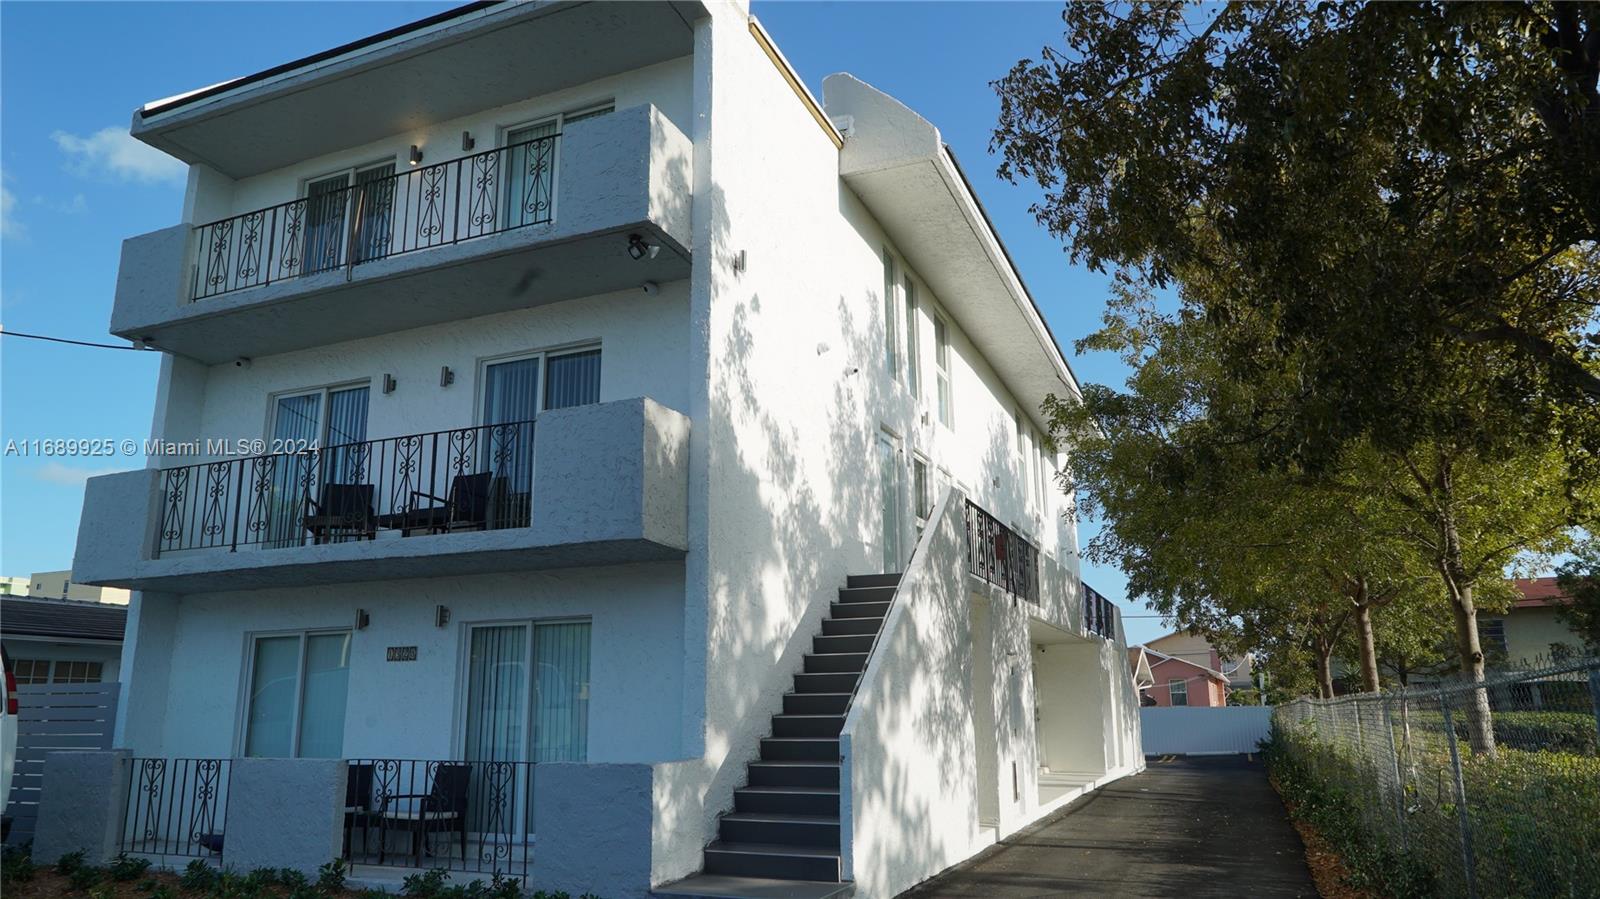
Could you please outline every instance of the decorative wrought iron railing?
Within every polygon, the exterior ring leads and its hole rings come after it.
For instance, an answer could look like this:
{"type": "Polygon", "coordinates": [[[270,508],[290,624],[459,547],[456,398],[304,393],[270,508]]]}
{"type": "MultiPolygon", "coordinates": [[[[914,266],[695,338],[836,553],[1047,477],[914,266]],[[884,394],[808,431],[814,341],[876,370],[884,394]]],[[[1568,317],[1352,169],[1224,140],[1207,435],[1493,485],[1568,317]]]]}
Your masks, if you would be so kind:
{"type": "Polygon", "coordinates": [[[226,819],[231,760],[222,758],[131,758],[132,769],[120,844],[121,851],[139,855],[202,858],[219,858],[223,850],[223,832],[226,819]]]}
{"type": "Polygon", "coordinates": [[[345,809],[345,858],[353,865],[382,865],[410,868],[436,868],[526,880],[533,850],[533,762],[491,761],[352,759],[348,763],[345,809]]]}
{"type": "Polygon", "coordinates": [[[326,543],[528,526],[533,476],[534,421],[523,421],[364,441],[298,452],[229,459],[165,469],[161,475],[160,519],[154,555],[199,549],[280,548],[326,543]]]}
{"type": "Polygon", "coordinates": [[[1036,603],[1039,599],[1038,550],[1029,542],[972,501],[967,499],[964,514],[964,521],[967,539],[969,572],[1015,595],[1036,603]]]}
{"type": "Polygon", "coordinates": [[[359,172],[352,184],[196,227],[195,265],[191,296],[198,299],[293,278],[552,221],[555,207],[555,172],[560,134],[365,180],[359,172]]]}
{"type": "Polygon", "coordinates": [[[1115,639],[1115,609],[1110,601],[1087,584],[1082,583],[1083,614],[1085,632],[1109,639],[1115,639]]]}

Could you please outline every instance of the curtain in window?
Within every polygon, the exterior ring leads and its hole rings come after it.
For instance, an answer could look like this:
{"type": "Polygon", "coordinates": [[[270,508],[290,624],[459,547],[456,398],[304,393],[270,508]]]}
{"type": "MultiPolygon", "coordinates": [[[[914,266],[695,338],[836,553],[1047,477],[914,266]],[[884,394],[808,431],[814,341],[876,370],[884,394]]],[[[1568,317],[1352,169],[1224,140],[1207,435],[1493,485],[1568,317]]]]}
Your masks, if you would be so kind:
{"type": "MultiPolygon", "coordinates": [[[[317,479],[313,464],[314,456],[297,454],[276,456],[262,463],[272,465],[269,495],[254,498],[256,502],[267,503],[270,510],[264,542],[269,547],[300,545],[304,537],[302,527],[307,487],[316,497],[317,479]]],[[[295,446],[314,443],[321,437],[321,393],[278,397],[274,413],[272,438],[279,442],[291,442],[295,446]]]]}
{"type": "Polygon", "coordinates": [[[544,410],[556,409],[599,402],[600,382],[601,351],[596,349],[581,352],[550,356],[547,361],[547,372],[544,410]]]}
{"type": "Polygon", "coordinates": [[[342,756],[349,667],[350,633],[334,633],[309,635],[306,640],[306,657],[301,706],[301,718],[298,756],[308,758],[338,758],[342,756]]]}
{"type": "Polygon", "coordinates": [[[489,365],[486,370],[482,421],[486,424],[499,424],[533,419],[536,415],[539,381],[539,358],[531,358],[489,365]]]}
{"type": "Polygon", "coordinates": [[[393,207],[396,180],[392,178],[395,168],[392,162],[361,170],[356,173],[353,197],[357,226],[353,261],[358,263],[371,259],[383,258],[388,252],[393,236],[393,207]]]}
{"type": "Polygon", "coordinates": [[[505,165],[507,190],[506,209],[507,214],[506,229],[548,221],[552,218],[556,139],[546,139],[557,133],[557,123],[553,120],[509,132],[506,137],[505,165]]]}
{"type": "Polygon", "coordinates": [[[525,625],[474,627],[471,632],[467,692],[465,755],[467,761],[526,761],[526,743],[524,726],[529,675],[527,661],[528,633],[525,625]]]}
{"type": "Polygon", "coordinates": [[[482,422],[488,426],[480,432],[480,472],[491,474],[491,527],[521,526],[527,523],[530,508],[533,461],[533,427],[530,423],[506,428],[510,423],[531,421],[537,413],[540,379],[540,358],[531,358],[490,365],[486,369],[482,422]]]}
{"type": "Polygon", "coordinates": [[[299,659],[299,635],[257,639],[255,649],[244,755],[254,757],[291,757],[293,753],[293,721],[299,659]]]}
{"type": "Polygon", "coordinates": [[[341,250],[344,238],[346,206],[348,202],[349,175],[341,174],[309,183],[307,187],[307,196],[304,202],[305,250],[302,266],[303,272],[316,272],[338,267],[342,261],[341,250]]]}
{"type": "Polygon", "coordinates": [[[370,482],[370,449],[362,444],[366,439],[370,387],[361,387],[331,391],[328,398],[329,417],[325,442],[323,482],[345,484],[370,482]]]}
{"type": "Polygon", "coordinates": [[[537,762],[573,762],[586,760],[591,626],[587,621],[536,625],[534,633],[535,674],[534,745],[533,760],[537,762]]]}

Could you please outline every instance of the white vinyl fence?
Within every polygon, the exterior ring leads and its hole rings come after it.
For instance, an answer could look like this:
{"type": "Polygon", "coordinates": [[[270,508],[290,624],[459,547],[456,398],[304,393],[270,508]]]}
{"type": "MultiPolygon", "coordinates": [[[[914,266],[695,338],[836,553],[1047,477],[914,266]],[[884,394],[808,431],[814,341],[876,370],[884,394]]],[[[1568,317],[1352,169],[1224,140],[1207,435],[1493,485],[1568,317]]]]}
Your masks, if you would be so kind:
{"type": "Polygon", "coordinates": [[[1226,707],[1145,707],[1140,709],[1143,752],[1146,756],[1174,754],[1199,755],[1238,754],[1256,752],[1258,742],[1266,738],[1270,729],[1273,709],[1269,706],[1230,706],[1226,707]]]}
{"type": "Polygon", "coordinates": [[[6,842],[19,845],[32,839],[40,792],[45,757],[49,752],[61,750],[102,750],[111,748],[120,683],[106,683],[21,685],[17,689],[19,706],[16,760],[11,789],[5,809],[14,820],[6,842]]]}

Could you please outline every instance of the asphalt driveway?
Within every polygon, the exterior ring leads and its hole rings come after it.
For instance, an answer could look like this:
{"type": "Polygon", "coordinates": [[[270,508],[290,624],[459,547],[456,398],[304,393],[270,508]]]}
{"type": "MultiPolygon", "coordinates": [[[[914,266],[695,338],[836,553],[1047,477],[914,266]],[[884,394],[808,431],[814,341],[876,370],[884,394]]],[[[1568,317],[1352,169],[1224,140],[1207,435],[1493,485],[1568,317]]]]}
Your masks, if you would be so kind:
{"type": "Polygon", "coordinates": [[[1121,780],[1076,802],[1054,816],[1011,837],[972,860],[904,894],[914,898],[975,897],[998,899],[1057,896],[1197,897],[1317,897],[1301,844],[1257,757],[1229,756],[1153,759],[1144,773],[1121,780]]]}

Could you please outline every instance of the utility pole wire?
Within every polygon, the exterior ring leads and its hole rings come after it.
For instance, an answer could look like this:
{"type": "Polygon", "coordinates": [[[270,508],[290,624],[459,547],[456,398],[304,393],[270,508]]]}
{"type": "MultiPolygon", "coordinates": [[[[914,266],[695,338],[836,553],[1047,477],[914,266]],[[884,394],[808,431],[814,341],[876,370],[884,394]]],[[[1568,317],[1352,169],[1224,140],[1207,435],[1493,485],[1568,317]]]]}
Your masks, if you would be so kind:
{"type": "Polygon", "coordinates": [[[120,345],[94,342],[5,330],[0,330],[0,336],[26,338],[87,347],[142,352],[143,348],[130,345],[120,345]]]}

